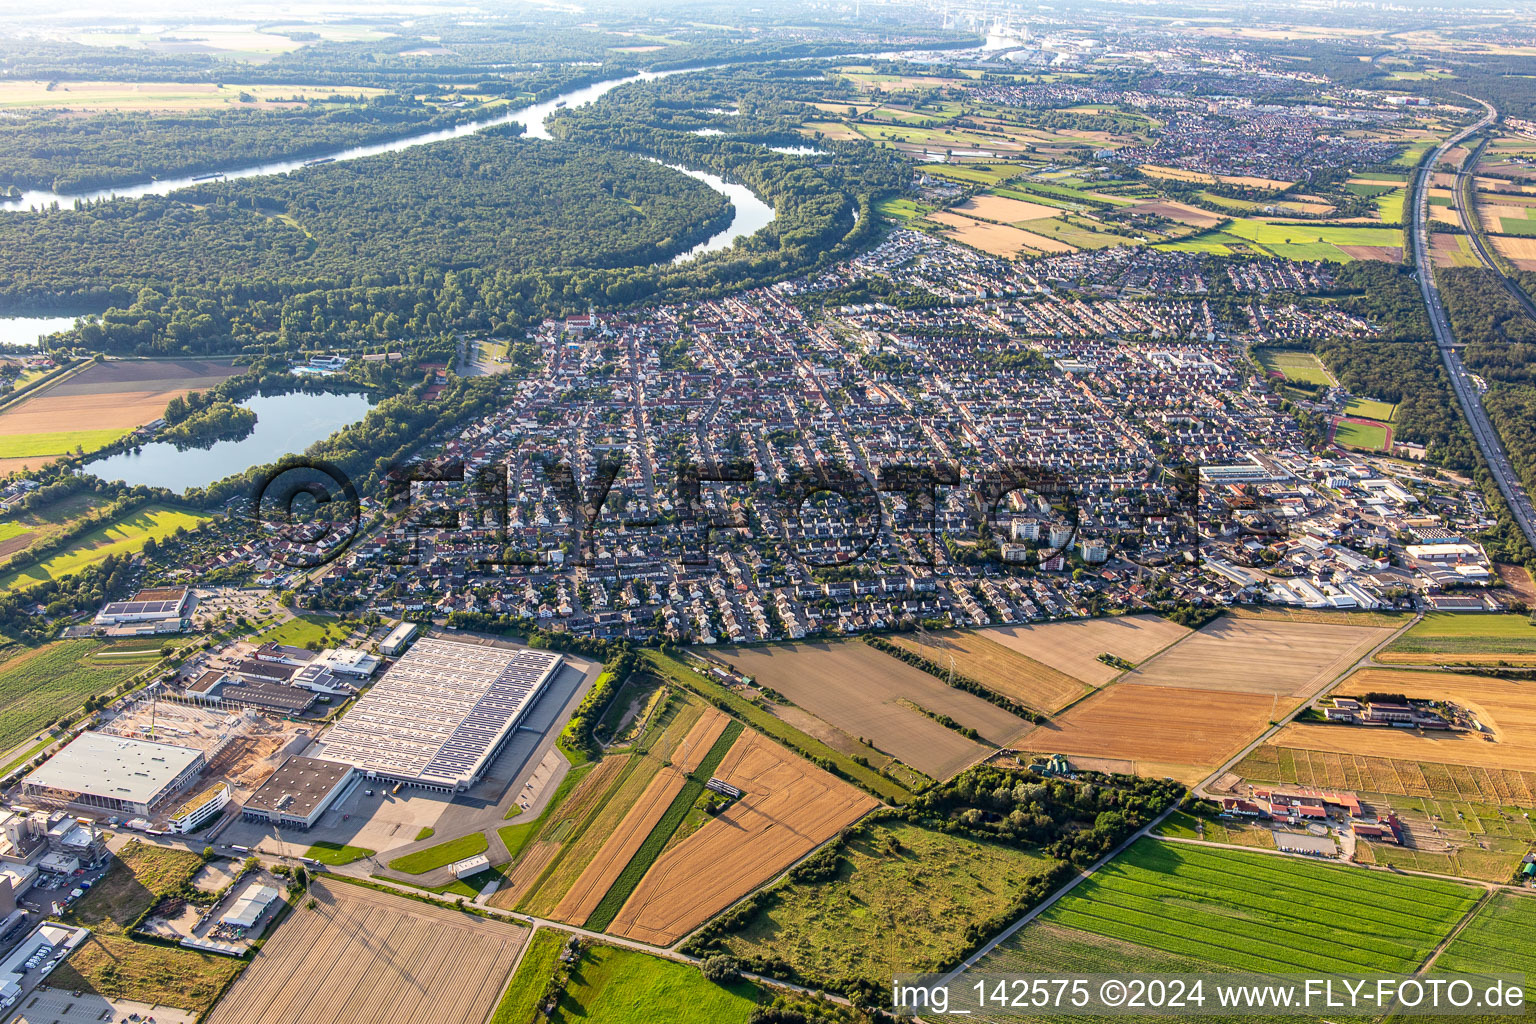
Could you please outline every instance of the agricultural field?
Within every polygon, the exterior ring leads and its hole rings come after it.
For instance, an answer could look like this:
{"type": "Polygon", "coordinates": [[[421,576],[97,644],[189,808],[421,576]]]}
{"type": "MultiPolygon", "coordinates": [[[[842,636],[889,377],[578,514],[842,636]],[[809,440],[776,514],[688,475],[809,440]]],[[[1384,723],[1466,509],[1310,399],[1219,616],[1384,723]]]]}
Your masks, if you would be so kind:
{"type": "Polygon", "coordinates": [[[0,662],[0,753],[29,740],[60,717],[77,709],[86,698],[106,692],[159,659],[158,646],[146,657],[86,638],[52,642],[35,648],[7,647],[0,662]]]}
{"type": "Polygon", "coordinates": [[[0,577],[0,591],[23,588],[71,574],[113,555],[131,554],[141,550],[148,539],[162,540],[181,529],[191,530],[212,518],[202,513],[183,510],[167,505],[152,504],[135,509],[122,518],[88,532],[57,552],[25,568],[0,577]]]}
{"type": "Polygon", "coordinates": [[[655,775],[612,832],[608,834],[605,842],[553,911],[552,918],[571,924],[584,925],[682,790],[687,779],[686,772],[671,765],[655,775]]]}
{"type": "Polygon", "coordinates": [[[1527,1004],[1536,988],[1536,897],[1504,891],[1495,893],[1481,906],[1465,927],[1452,938],[1435,962],[1435,971],[1449,973],[1524,973],[1527,980],[1527,1004]]]}
{"type": "Polygon", "coordinates": [[[1127,683],[1294,697],[1305,696],[1338,676],[1393,633],[1391,629],[1239,618],[1222,616],[1181,640],[1124,677],[1127,683]]]}
{"type": "Polygon", "coordinates": [[[758,733],[746,731],[736,740],[713,775],[745,794],[683,841],[664,852],[640,881],[610,926],[612,934],[660,945],[670,945],[752,890],[771,879],[879,804],[876,800],[787,751],[758,733]]]}
{"type": "Polygon", "coordinates": [[[1378,656],[1379,661],[1394,664],[1438,664],[1442,663],[1536,665],[1536,627],[1527,616],[1512,614],[1468,614],[1429,612],[1378,656]]]}
{"type": "Polygon", "coordinates": [[[730,665],[780,694],[809,713],[854,736],[867,738],[871,744],[934,778],[946,778],[983,756],[989,748],[952,730],[907,705],[903,700],[977,730],[986,743],[1007,745],[1027,731],[1030,725],[1007,711],[969,693],[948,687],[943,681],[858,641],[830,643],[777,644],[748,648],[716,648],[707,654],[711,660],[730,665]]]}
{"type": "Polygon", "coordinates": [[[1121,670],[1097,659],[1100,654],[1107,654],[1137,664],[1190,633],[1187,628],[1157,616],[1147,615],[1079,619],[1037,625],[993,627],[979,631],[982,636],[1060,672],[1093,686],[1103,686],[1121,674],[1121,670]]]}
{"type": "Polygon", "coordinates": [[[1294,783],[1325,788],[1341,788],[1367,793],[1451,801],[1469,801],[1477,805],[1536,808],[1536,772],[1508,768],[1473,766],[1291,747],[1267,741],[1234,766],[1233,775],[1252,782],[1294,783]]]}
{"type": "Polygon", "coordinates": [[[1071,252],[1073,247],[1054,239],[1009,226],[989,223],[945,211],[928,214],[926,219],[944,227],[946,236],[955,241],[994,255],[1004,257],[1031,256],[1046,253],[1071,252]]]}
{"type": "Polygon", "coordinates": [[[1183,811],[1175,811],[1153,832],[1156,836],[1197,840],[1234,846],[1243,846],[1264,849],[1276,849],[1274,834],[1269,828],[1234,821],[1199,819],[1183,811]]]}
{"type": "Polygon", "coordinates": [[[990,639],[985,631],[944,631],[889,635],[888,640],[940,666],[954,665],[956,671],[1027,707],[1051,714],[1089,692],[1092,688],[1080,680],[990,639]]]}
{"type": "Polygon", "coordinates": [[[294,97],[304,101],[325,99],[341,91],[348,96],[369,96],[385,94],[386,90],[348,85],[343,91],[332,85],[234,85],[201,83],[85,81],[47,82],[32,80],[7,80],[0,83],[0,109],[63,109],[94,112],[115,111],[181,111],[222,107],[249,109],[295,106],[294,97]],[[242,94],[253,100],[242,100],[242,94]]]}
{"type": "Polygon", "coordinates": [[[1536,237],[1503,235],[1494,235],[1489,238],[1497,252],[1510,261],[1518,270],[1536,270],[1536,237]]]}
{"type": "MultiPolygon", "coordinates": [[[[641,952],[604,945],[594,945],[585,949],[554,1015],[548,1019],[553,1024],[647,1024],[656,1020],[679,1024],[745,1024],[751,1016],[760,992],[749,980],[722,986],[705,980],[696,966],[655,957],[641,952]]],[[[510,1021],[506,1024],[529,1024],[521,1021],[510,1021]]]]}
{"type": "Polygon", "coordinates": [[[364,1020],[430,1020],[437,1024],[481,1024],[490,1016],[527,935],[527,929],[340,882],[314,882],[309,889],[316,908],[297,907],[265,943],[244,974],[209,1015],[209,1024],[340,1024],[364,1020]]]}
{"type": "Polygon", "coordinates": [[[95,993],[110,998],[134,999],[155,1005],[164,1004],[199,1013],[205,1011],[243,967],[243,962],[223,956],[134,940],[127,929],[165,895],[178,889],[202,868],[202,858],[192,853],[149,846],[134,839],[120,850],[108,874],[65,915],[66,922],[91,928],[91,934],[51,976],[52,986],[95,993]]]}
{"type": "MultiPolygon", "coordinates": [[[[1121,970],[1163,970],[1169,956],[1238,972],[1411,973],[1476,902],[1480,889],[1455,883],[1370,872],[1308,860],[1143,839],[1043,913],[1039,922],[1135,946],[1121,970]]],[[[982,961],[978,971],[1028,971],[1031,924],[982,961]]]]}
{"type": "Polygon", "coordinates": [[[932,781],[911,767],[797,707],[767,700],[761,693],[728,686],[682,662],[655,651],[642,652],[656,672],[681,687],[721,707],[746,724],[807,757],[832,763],[843,777],[890,802],[900,804],[910,799],[915,789],[932,781]]]}
{"type": "Polygon", "coordinates": [[[802,976],[828,980],[864,978],[884,986],[895,973],[924,971],[955,956],[969,945],[968,926],[1005,911],[1026,879],[1050,869],[1054,862],[1036,853],[898,822],[884,822],[863,827],[843,846],[835,879],[820,883],[790,882],[770,891],[766,906],[721,941],[731,955],[782,960],[802,976]]]}
{"type": "Polygon", "coordinates": [[[1199,780],[1258,735],[1282,710],[1272,695],[1122,682],[1093,694],[1025,737],[1019,746],[1035,754],[1066,754],[1077,767],[1150,776],[1167,776],[1188,784],[1199,780]]]}
{"type": "Polygon", "coordinates": [[[516,909],[538,916],[551,918],[562,901],[592,865],[636,803],[682,749],[685,739],[703,716],[705,707],[684,695],[673,695],[664,703],[633,747],[633,753],[610,752],[570,795],[533,842],[525,846],[521,858],[502,870],[507,876],[509,893],[497,891],[495,904],[510,907],[509,899],[518,898],[516,909]]]}
{"type": "Polygon", "coordinates": [[[1276,745],[1310,750],[1486,768],[1536,772],[1536,691],[1529,683],[1453,673],[1371,668],[1361,670],[1340,683],[1337,691],[1344,694],[1372,692],[1401,693],[1410,698],[1449,700],[1471,712],[1485,730],[1480,736],[1467,731],[1445,732],[1341,726],[1294,721],[1275,735],[1276,745]]]}
{"type": "Polygon", "coordinates": [[[493,904],[511,909],[527,894],[533,884],[561,852],[564,839],[572,834],[580,821],[606,796],[629,762],[629,755],[617,754],[571,769],[554,797],[535,821],[501,827],[498,831],[511,857],[511,862],[504,870],[505,880],[492,899],[493,904]]]}
{"type": "MultiPolygon", "coordinates": [[[[46,387],[0,413],[0,459],[17,460],[60,455],[81,449],[88,452],[104,447],[133,430],[162,417],[171,398],[203,390],[243,371],[227,362],[185,359],[181,360],[113,360],[92,364],[52,386],[46,387]],[[90,430],[78,430],[79,425],[89,423],[90,430]]],[[[8,469],[20,467],[7,462],[8,469]]],[[[37,465],[48,460],[37,458],[37,465]]]]}
{"type": "Polygon", "coordinates": [[[49,539],[70,528],[74,523],[98,510],[109,502],[91,491],[84,491],[29,511],[13,511],[0,518],[0,560],[8,558],[41,541],[49,539]]]}
{"type": "Polygon", "coordinates": [[[1158,247],[1174,251],[1203,251],[1229,254],[1242,251],[1254,251],[1288,259],[1346,262],[1356,259],[1370,259],[1389,262],[1401,262],[1403,235],[1401,229],[1340,224],[1278,223],[1255,217],[1237,217],[1219,231],[1159,245],[1158,247]]]}

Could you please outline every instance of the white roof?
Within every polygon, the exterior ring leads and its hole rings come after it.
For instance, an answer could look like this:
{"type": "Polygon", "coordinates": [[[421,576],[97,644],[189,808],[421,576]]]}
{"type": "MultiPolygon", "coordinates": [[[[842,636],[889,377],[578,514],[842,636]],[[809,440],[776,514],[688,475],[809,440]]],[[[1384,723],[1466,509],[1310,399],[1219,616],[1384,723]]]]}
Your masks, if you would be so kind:
{"type": "Polygon", "coordinates": [[[202,755],[195,749],[121,737],[88,730],[24,780],[27,784],[139,803],[150,803],[202,755]]]}
{"type": "Polygon", "coordinates": [[[467,642],[430,637],[419,640],[343,717],[323,739],[323,757],[395,778],[428,783],[458,785],[478,778],[482,768],[562,664],[562,655],[553,651],[467,642]]]}
{"type": "Polygon", "coordinates": [[[279,890],[273,887],[253,883],[236,901],[232,907],[220,918],[223,924],[244,928],[248,928],[255,924],[267,908],[281,896],[279,890]]]}

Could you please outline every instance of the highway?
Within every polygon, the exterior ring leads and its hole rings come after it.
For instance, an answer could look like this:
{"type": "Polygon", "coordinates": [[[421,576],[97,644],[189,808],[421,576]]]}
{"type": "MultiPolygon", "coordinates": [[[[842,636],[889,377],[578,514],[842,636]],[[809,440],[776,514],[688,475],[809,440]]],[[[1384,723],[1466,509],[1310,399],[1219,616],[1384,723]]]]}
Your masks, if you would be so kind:
{"type": "MultiPolygon", "coordinates": [[[[1483,406],[1479,392],[1466,373],[1454,342],[1449,320],[1435,282],[1429,244],[1428,220],[1430,179],[1445,152],[1475,132],[1493,123],[1498,115],[1496,108],[1479,100],[1486,109],[1482,119],[1448,139],[1435,150],[1417,176],[1414,197],[1413,244],[1418,281],[1429,314],[1440,355],[1465,418],[1515,521],[1530,544],[1536,547],[1536,509],[1518,476],[1483,406]]],[[[1456,207],[1477,254],[1497,274],[1497,268],[1484,250],[1481,241],[1471,229],[1458,187],[1454,190],[1456,207]]],[[[1536,317],[1536,308],[1515,288],[1531,316],[1536,317]]],[[[1505,280],[1506,288],[1514,285],[1505,280]]]]}

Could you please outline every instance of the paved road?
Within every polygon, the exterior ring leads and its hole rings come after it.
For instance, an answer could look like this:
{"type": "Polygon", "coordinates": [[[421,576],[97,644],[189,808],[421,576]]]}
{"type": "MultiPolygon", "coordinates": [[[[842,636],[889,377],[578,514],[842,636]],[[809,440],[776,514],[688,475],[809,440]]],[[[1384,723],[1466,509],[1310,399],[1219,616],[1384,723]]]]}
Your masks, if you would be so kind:
{"type": "MultiPolygon", "coordinates": [[[[1455,344],[1449,321],[1435,281],[1429,246],[1429,191],[1432,172],[1449,149],[1496,120],[1498,113],[1494,107],[1479,100],[1485,108],[1484,118],[1450,138],[1435,150],[1417,177],[1414,196],[1413,243],[1418,281],[1429,313],[1439,352],[1466,420],[1515,521],[1530,544],[1536,547],[1536,509],[1518,476],[1483,406],[1479,392],[1466,373],[1455,344]]],[[[1456,208],[1480,258],[1518,294],[1532,316],[1536,318],[1536,308],[1499,272],[1468,223],[1459,187],[1454,190],[1456,208]]],[[[1458,187],[1465,172],[1458,173],[1458,187]]]]}

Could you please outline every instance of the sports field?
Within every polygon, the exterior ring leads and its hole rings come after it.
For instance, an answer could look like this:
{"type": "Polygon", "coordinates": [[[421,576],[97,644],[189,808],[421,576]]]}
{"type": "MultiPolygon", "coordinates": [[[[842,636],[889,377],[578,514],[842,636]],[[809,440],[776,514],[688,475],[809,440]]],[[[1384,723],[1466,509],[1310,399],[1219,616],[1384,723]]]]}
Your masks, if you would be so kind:
{"type": "Polygon", "coordinates": [[[1066,675],[1096,686],[1110,682],[1122,671],[1098,659],[1102,653],[1137,664],[1190,633],[1189,629],[1152,614],[1080,619],[1026,626],[1000,626],[979,631],[982,636],[1050,667],[1066,675]]]}
{"type": "Polygon", "coordinates": [[[1386,449],[1391,435],[1386,425],[1365,420],[1337,418],[1334,423],[1333,436],[1335,443],[1348,447],[1366,451],[1382,451],[1386,449]]]}
{"type": "Polygon", "coordinates": [[[946,685],[943,681],[858,641],[828,643],[775,644],[748,648],[715,648],[706,657],[730,665],[781,694],[806,711],[853,736],[862,738],[934,778],[946,778],[983,756],[989,749],[900,702],[904,699],[932,712],[947,715],[994,744],[1006,745],[1029,729],[1028,723],[981,698],[946,685]]]}
{"type": "Polygon", "coordinates": [[[940,631],[889,635],[887,640],[941,666],[948,666],[952,659],[956,672],[973,679],[1027,707],[1049,713],[1055,711],[1088,692],[1091,688],[1082,681],[989,638],[987,631],[940,631]]]}
{"type": "Polygon", "coordinates": [[[1268,372],[1282,376],[1288,381],[1296,381],[1317,386],[1329,386],[1335,383],[1316,356],[1309,352],[1283,349],[1255,348],[1252,354],[1268,372]]]}
{"type": "Polygon", "coordinates": [[[1517,665],[1536,664],[1536,627],[1527,616],[1515,614],[1470,614],[1431,612],[1391,644],[1379,657],[1382,662],[1412,664],[1457,663],[1487,664],[1506,662],[1517,665]]]}
{"type": "Polygon", "coordinates": [[[209,515],[160,505],[147,505],[116,521],[93,530],[39,562],[0,578],[0,591],[24,588],[44,581],[69,575],[113,555],[131,554],[141,550],[148,539],[163,540],[179,529],[191,530],[211,519],[209,515]]]}
{"type": "Polygon", "coordinates": [[[1172,646],[1127,676],[1125,682],[1283,696],[1303,696],[1344,672],[1360,658],[1391,635],[1391,629],[1240,618],[1222,616],[1172,646]]]}
{"type": "Polygon", "coordinates": [[[757,733],[746,731],[738,738],[713,775],[745,794],[683,841],[665,852],[643,877],[608,929],[614,934],[658,945],[670,945],[753,889],[770,880],[878,804],[876,800],[814,766],[757,733]]]}
{"type": "Polygon", "coordinates": [[[344,1024],[373,1020],[429,1021],[439,1024],[482,1024],[490,1016],[528,932],[520,927],[341,882],[314,881],[309,891],[316,908],[297,907],[260,949],[241,978],[220,1001],[208,1019],[211,1024],[344,1024]]]}

